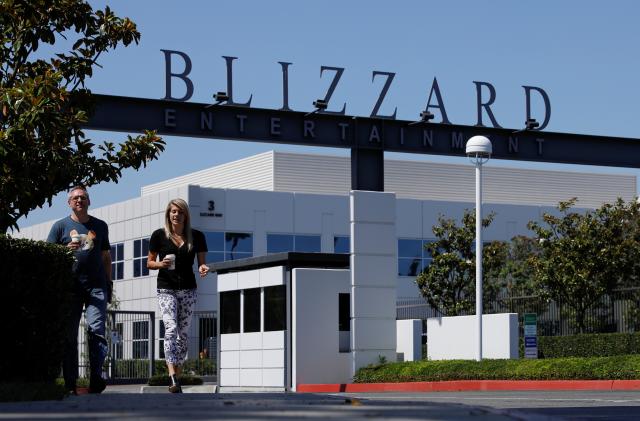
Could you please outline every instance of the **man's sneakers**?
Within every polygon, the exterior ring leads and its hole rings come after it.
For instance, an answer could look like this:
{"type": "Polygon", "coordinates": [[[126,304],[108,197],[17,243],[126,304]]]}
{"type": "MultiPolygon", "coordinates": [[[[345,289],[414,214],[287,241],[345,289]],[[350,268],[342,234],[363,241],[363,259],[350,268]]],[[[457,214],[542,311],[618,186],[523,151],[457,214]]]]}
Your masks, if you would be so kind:
{"type": "Polygon", "coordinates": [[[90,379],[89,392],[89,393],[93,394],[97,394],[101,393],[105,390],[106,386],[106,383],[104,379],[100,376],[94,376],[92,375],[90,379]]]}
{"type": "Polygon", "coordinates": [[[76,386],[69,386],[65,385],[65,395],[68,396],[77,396],[77,390],[76,386]]]}

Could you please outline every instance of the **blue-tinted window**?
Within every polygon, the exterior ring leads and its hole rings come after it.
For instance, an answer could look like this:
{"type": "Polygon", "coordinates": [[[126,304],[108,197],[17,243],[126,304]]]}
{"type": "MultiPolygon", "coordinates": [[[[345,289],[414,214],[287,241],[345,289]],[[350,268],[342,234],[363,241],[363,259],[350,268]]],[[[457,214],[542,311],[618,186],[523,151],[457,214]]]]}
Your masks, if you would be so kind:
{"type": "Polygon", "coordinates": [[[335,236],[334,239],[334,253],[342,253],[346,254],[350,253],[350,237],[348,236],[335,236]]]}
{"type": "Polygon", "coordinates": [[[416,276],[428,267],[432,259],[431,253],[424,247],[433,240],[417,239],[398,239],[398,276],[416,276]]]}
{"type": "Polygon", "coordinates": [[[224,232],[206,232],[204,233],[207,245],[208,250],[211,251],[224,252],[224,232]]]}
{"type": "Polygon", "coordinates": [[[281,234],[267,234],[267,253],[274,253],[295,251],[296,252],[321,252],[321,237],[318,235],[303,235],[281,234]]]}
{"type": "Polygon", "coordinates": [[[204,232],[207,244],[208,252],[205,259],[207,263],[215,263],[227,260],[233,260],[245,258],[253,256],[253,237],[251,233],[215,232],[204,232]]]}
{"type": "Polygon", "coordinates": [[[248,233],[240,233],[227,232],[225,235],[225,245],[226,251],[231,253],[238,252],[244,252],[253,253],[253,245],[252,234],[248,233]]]}
{"type": "Polygon", "coordinates": [[[422,258],[422,240],[418,239],[398,239],[398,257],[403,257],[422,258]]]}
{"type": "Polygon", "coordinates": [[[398,276],[417,276],[422,269],[422,259],[418,258],[398,258],[398,276]]]}
{"type": "Polygon", "coordinates": [[[112,280],[119,280],[123,279],[124,275],[124,243],[113,243],[111,247],[110,251],[112,263],[112,280]]]}
{"type": "Polygon", "coordinates": [[[294,251],[294,239],[293,235],[285,234],[267,234],[267,253],[276,253],[294,251]]]}
{"type": "Polygon", "coordinates": [[[147,267],[147,261],[149,249],[149,238],[142,238],[144,239],[134,240],[134,258],[132,262],[133,266],[133,277],[149,276],[149,270],[147,267]]]}
{"type": "Polygon", "coordinates": [[[312,253],[321,251],[321,237],[318,235],[295,235],[294,238],[294,250],[297,252],[307,252],[312,253]]]}

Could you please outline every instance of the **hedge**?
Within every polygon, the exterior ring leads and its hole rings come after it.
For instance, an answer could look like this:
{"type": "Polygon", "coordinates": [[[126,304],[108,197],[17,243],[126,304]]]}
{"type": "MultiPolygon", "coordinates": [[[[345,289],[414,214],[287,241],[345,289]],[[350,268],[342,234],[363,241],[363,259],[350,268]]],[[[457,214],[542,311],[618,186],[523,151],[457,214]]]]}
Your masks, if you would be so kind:
{"type": "MultiPolygon", "coordinates": [[[[170,378],[166,373],[161,375],[155,375],[148,379],[148,384],[152,386],[169,386],[171,383],[170,378]]],[[[182,374],[178,376],[178,378],[181,385],[203,385],[203,380],[202,378],[186,374],[182,374]]]]}
{"type": "Polygon", "coordinates": [[[597,379],[602,380],[625,379],[640,379],[640,355],[626,355],[622,356],[583,358],[576,358],[489,360],[476,361],[466,360],[425,361],[394,363],[368,366],[360,369],[354,377],[354,382],[358,383],[381,382],[406,382],[429,381],[464,380],[552,380],[597,379]]]}
{"type": "Polygon", "coordinates": [[[0,308],[0,327],[5,343],[0,349],[0,370],[3,382],[54,382],[60,371],[63,352],[65,331],[69,315],[70,294],[73,286],[72,269],[74,255],[64,247],[43,242],[24,239],[16,239],[0,233],[0,267],[3,273],[2,292],[3,302],[0,308]]]}
{"type": "Polygon", "coordinates": [[[567,336],[542,336],[538,337],[539,358],[583,357],[598,357],[633,354],[640,354],[640,333],[603,333],[601,334],[583,334],[567,336]]]}

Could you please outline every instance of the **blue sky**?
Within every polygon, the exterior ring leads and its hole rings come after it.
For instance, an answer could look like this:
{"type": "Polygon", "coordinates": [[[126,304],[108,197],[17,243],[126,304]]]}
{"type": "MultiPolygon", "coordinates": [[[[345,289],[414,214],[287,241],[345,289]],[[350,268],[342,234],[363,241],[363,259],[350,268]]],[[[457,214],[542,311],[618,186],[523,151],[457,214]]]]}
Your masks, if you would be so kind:
{"type": "MultiPolygon", "coordinates": [[[[241,103],[253,95],[252,107],[279,108],[282,102],[282,76],[279,61],[290,61],[290,108],[299,111],[311,111],[313,101],[324,96],[331,80],[327,74],[320,79],[320,66],[345,67],[345,71],[331,101],[329,109],[338,110],[346,102],[347,115],[369,116],[382,86],[382,77],[372,82],[372,70],[397,73],[380,113],[390,115],[397,106],[397,119],[415,120],[426,105],[433,77],[437,77],[449,118],[454,124],[473,125],[476,121],[474,80],[492,83],[498,95],[492,108],[500,125],[510,128],[522,128],[525,117],[524,85],[538,86],[548,93],[553,111],[547,131],[639,138],[640,42],[640,2],[630,0],[610,2],[580,0],[523,2],[502,0],[396,1],[182,1],[139,0],[135,1],[90,1],[95,9],[109,5],[117,15],[131,17],[142,33],[140,45],[117,49],[101,57],[101,66],[87,85],[96,93],[153,98],[165,97],[163,48],[187,53],[193,62],[194,102],[211,102],[213,93],[226,89],[226,70],[223,55],[239,57],[234,63],[234,98],[241,103]]],[[[158,161],[139,171],[125,171],[120,183],[104,183],[90,189],[93,208],[139,196],[141,186],[269,150],[282,150],[347,155],[349,151],[253,143],[166,137],[167,148],[158,161]]],[[[22,227],[65,216],[68,212],[64,194],[55,198],[53,206],[35,210],[18,224],[22,227]]],[[[588,171],[640,174],[635,170],[493,161],[489,164],[588,171]]],[[[87,132],[91,139],[121,141],[126,134],[87,132]]],[[[466,163],[464,159],[412,155],[407,158],[466,163]]],[[[543,113],[540,101],[534,101],[533,116],[543,113]]],[[[174,82],[174,96],[183,93],[182,83],[174,82]]]]}

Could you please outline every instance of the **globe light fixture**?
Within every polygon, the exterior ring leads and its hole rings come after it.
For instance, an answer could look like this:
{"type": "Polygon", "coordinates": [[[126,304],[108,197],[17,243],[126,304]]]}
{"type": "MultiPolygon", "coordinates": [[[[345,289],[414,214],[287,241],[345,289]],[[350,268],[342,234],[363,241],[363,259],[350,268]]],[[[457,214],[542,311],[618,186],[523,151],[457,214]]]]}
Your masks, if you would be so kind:
{"type": "Polygon", "coordinates": [[[477,340],[476,361],[482,361],[482,338],[483,288],[482,253],[482,165],[488,162],[492,153],[492,145],[490,140],[484,136],[473,136],[467,141],[466,148],[466,154],[469,158],[476,168],[475,174],[476,188],[476,307],[477,329],[477,340]]]}

